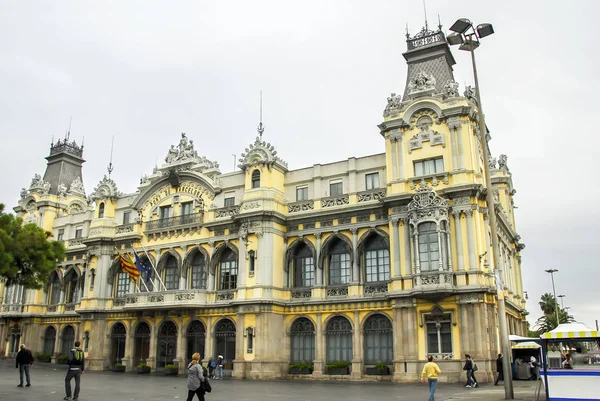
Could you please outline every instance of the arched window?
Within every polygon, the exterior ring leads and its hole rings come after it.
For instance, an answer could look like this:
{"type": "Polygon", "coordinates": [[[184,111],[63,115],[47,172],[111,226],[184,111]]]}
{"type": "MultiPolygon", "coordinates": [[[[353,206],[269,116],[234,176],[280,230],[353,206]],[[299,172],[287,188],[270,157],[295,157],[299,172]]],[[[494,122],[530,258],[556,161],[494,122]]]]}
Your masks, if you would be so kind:
{"type": "Polygon", "coordinates": [[[252,173],[251,179],[252,183],[252,188],[259,188],[260,186],[260,171],[258,170],[254,170],[252,173]]]}
{"type": "Polygon", "coordinates": [[[104,217],[104,213],[105,205],[104,203],[100,203],[98,209],[98,218],[102,218],[104,217]]]}
{"type": "Polygon", "coordinates": [[[313,254],[310,248],[304,242],[295,249],[293,260],[293,287],[311,287],[315,285],[315,267],[313,254]]]}
{"type": "Polygon", "coordinates": [[[78,281],[79,279],[75,271],[71,270],[65,279],[66,283],[66,303],[74,303],[78,301],[79,295],[78,293],[79,291],[78,281]]]}
{"type": "Polygon", "coordinates": [[[393,357],[393,331],[391,321],[385,316],[381,314],[376,314],[369,317],[366,321],[364,327],[365,364],[371,364],[384,363],[391,364],[393,357]]]}
{"type": "Polygon", "coordinates": [[[200,252],[196,252],[192,259],[189,272],[190,280],[190,289],[206,289],[206,261],[204,255],[200,252]]]}
{"type": "Polygon", "coordinates": [[[223,290],[233,289],[237,288],[237,284],[238,264],[237,255],[230,249],[226,249],[223,254],[220,261],[219,268],[220,289],[223,290]]]}
{"type": "Polygon", "coordinates": [[[139,280],[144,282],[145,284],[140,283],[140,288],[139,286],[141,292],[153,291],[153,280],[155,279],[154,275],[153,264],[145,254],[142,254],[139,258],[141,263],[147,268],[151,279],[148,279],[148,275],[146,271],[141,271],[140,274],[139,280]]]}
{"type": "Polygon", "coordinates": [[[44,354],[46,354],[52,356],[54,355],[55,344],[56,338],[56,330],[53,326],[49,326],[44,333],[44,341],[43,350],[44,354]]]}
{"type": "Polygon", "coordinates": [[[206,357],[205,352],[205,341],[206,333],[204,324],[200,320],[195,320],[189,325],[187,333],[187,344],[186,363],[189,363],[193,354],[197,352],[200,353],[201,357],[204,358],[206,357]]]}
{"type": "Polygon", "coordinates": [[[226,318],[218,321],[215,327],[215,355],[222,355],[227,366],[235,358],[236,350],[236,328],[234,323],[226,318]]]}
{"type": "Polygon", "coordinates": [[[134,364],[136,365],[142,362],[146,362],[149,357],[150,335],[151,331],[147,323],[143,322],[137,326],[135,333],[135,359],[134,364]]]}
{"type": "Polygon", "coordinates": [[[336,316],[329,321],[326,328],[326,332],[327,354],[326,356],[328,364],[334,361],[339,361],[350,362],[352,359],[352,328],[350,322],[344,317],[340,316],[336,316]]]}
{"type": "Polygon", "coordinates": [[[115,290],[115,297],[122,297],[126,295],[129,291],[130,279],[128,273],[122,271],[118,271],[116,275],[115,282],[116,283],[115,290]]]}
{"type": "Polygon", "coordinates": [[[304,362],[311,363],[315,358],[315,329],[313,324],[308,318],[299,318],[294,321],[291,327],[290,333],[291,341],[291,363],[297,363],[304,362]]]}
{"type": "Polygon", "coordinates": [[[178,270],[178,264],[177,259],[172,255],[168,255],[165,264],[164,275],[163,279],[166,290],[175,290],[179,289],[178,270]]]}
{"type": "Polygon", "coordinates": [[[425,320],[427,331],[427,354],[437,354],[439,360],[439,354],[450,354],[453,352],[452,347],[451,313],[444,313],[439,307],[435,307],[430,314],[425,315],[425,320]]]}
{"type": "Polygon", "coordinates": [[[75,332],[73,327],[69,325],[68,325],[63,329],[62,336],[62,341],[61,354],[64,355],[68,355],[68,353],[74,346],[75,336],[75,332]]]}
{"type": "Polygon", "coordinates": [[[328,284],[333,285],[346,284],[350,282],[351,272],[350,248],[344,241],[338,238],[334,238],[329,246],[328,269],[328,284]]]}
{"type": "Polygon", "coordinates": [[[426,222],[418,225],[419,251],[420,271],[439,271],[439,267],[440,257],[438,237],[436,223],[430,222],[426,222]]]}
{"type": "Polygon", "coordinates": [[[111,364],[113,365],[121,362],[124,356],[126,343],[126,331],[125,327],[122,323],[118,322],[113,325],[111,331],[111,347],[112,349],[110,357],[111,364]]]}
{"type": "Polygon", "coordinates": [[[160,327],[158,331],[157,344],[157,368],[163,368],[167,365],[172,363],[177,356],[177,328],[172,321],[165,321],[160,327]]]}
{"type": "Polygon", "coordinates": [[[366,282],[381,282],[389,280],[390,274],[390,259],[388,245],[384,238],[379,235],[372,235],[366,240],[364,253],[365,267],[365,278],[366,282]]]}
{"type": "Polygon", "coordinates": [[[49,304],[51,305],[55,305],[59,303],[60,301],[61,286],[60,279],[55,271],[51,280],[49,298],[49,304]]]}

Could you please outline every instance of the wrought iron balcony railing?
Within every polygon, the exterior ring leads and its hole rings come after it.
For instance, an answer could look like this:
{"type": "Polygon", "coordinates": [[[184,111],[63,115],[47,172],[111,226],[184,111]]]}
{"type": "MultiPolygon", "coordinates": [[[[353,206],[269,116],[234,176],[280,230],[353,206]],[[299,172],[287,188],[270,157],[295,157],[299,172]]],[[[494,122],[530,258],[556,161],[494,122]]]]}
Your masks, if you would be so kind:
{"type": "Polygon", "coordinates": [[[203,213],[197,213],[195,214],[189,214],[166,218],[155,220],[147,221],[146,226],[146,231],[154,231],[184,226],[188,226],[199,225],[203,223],[203,213]]]}

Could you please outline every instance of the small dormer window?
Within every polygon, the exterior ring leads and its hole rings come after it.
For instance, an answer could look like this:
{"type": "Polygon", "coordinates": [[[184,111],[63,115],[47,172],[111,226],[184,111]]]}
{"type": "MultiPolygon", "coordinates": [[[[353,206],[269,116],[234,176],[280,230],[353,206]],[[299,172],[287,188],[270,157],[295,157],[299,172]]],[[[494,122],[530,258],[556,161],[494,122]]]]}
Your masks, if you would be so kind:
{"type": "Polygon", "coordinates": [[[104,217],[104,213],[105,205],[104,203],[100,203],[98,213],[98,218],[102,218],[104,217]]]}
{"type": "Polygon", "coordinates": [[[259,188],[260,186],[260,171],[258,170],[254,170],[252,174],[251,180],[252,182],[252,188],[259,188]]]}

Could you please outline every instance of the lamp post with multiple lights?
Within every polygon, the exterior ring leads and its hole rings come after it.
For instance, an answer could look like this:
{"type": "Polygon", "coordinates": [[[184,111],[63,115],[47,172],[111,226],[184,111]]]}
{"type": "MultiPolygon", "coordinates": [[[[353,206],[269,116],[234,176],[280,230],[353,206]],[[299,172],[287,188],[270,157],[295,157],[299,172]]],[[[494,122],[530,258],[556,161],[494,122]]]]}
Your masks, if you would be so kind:
{"type": "Polygon", "coordinates": [[[558,295],[558,298],[562,299],[561,300],[561,309],[564,309],[563,298],[567,296],[565,295],[558,295]]]}
{"type": "Polygon", "coordinates": [[[497,232],[494,194],[490,171],[488,150],[487,133],[482,106],[481,96],[474,51],[480,44],[480,39],[495,33],[491,24],[480,24],[475,28],[469,19],[461,18],[454,23],[449,29],[454,32],[448,36],[447,40],[450,45],[459,45],[460,50],[469,51],[471,55],[474,78],[476,89],[475,93],[478,109],[478,120],[480,138],[483,156],[486,192],[486,200],[489,210],[489,222],[492,240],[493,259],[497,281],[497,293],[498,315],[503,357],[503,364],[505,399],[514,399],[514,395],[510,362],[511,349],[509,342],[503,286],[500,279],[501,275],[499,266],[500,256],[497,232]]]}

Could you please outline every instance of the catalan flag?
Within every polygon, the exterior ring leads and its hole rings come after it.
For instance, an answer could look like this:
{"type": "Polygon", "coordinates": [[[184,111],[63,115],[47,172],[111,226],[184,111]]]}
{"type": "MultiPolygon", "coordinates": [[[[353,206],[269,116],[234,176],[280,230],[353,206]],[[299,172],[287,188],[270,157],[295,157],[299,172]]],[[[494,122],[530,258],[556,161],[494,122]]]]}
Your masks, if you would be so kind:
{"type": "Polygon", "coordinates": [[[137,280],[140,275],[140,272],[136,267],[130,256],[126,254],[125,256],[121,254],[121,253],[117,251],[119,255],[122,270],[127,273],[128,273],[131,279],[134,283],[137,283],[137,280]]]}

